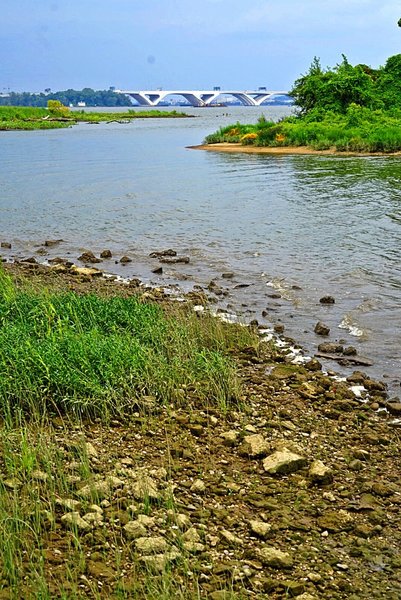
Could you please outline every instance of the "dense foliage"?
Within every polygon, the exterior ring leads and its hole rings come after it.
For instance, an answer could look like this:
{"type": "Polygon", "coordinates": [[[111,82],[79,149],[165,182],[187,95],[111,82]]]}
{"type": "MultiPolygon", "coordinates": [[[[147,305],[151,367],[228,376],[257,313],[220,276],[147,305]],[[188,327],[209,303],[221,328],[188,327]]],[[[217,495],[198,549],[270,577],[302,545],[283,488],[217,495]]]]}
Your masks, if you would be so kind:
{"type": "Polygon", "coordinates": [[[27,92],[17,93],[12,91],[8,97],[0,97],[0,106],[21,106],[46,107],[49,100],[56,100],[67,106],[71,104],[76,105],[80,102],[85,102],[86,106],[102,106],[106,107],[131,106],[132,104],[129,97],[125,95],[116,93],[113,89],[96,91],[90,88],[85,88],[81,90],[68,89],[64,91],[43,93],[35,94],[27,92]]]}
{"type": "Polygon", "coordinates": [[[296,80],[291,93],[298,111],[296,115],[284,119],[278,123],[271,122],[262,117],[256,125],[243,125],[238,123],[221,129],[205,139],[206,143],[230,142],[258,146],[308,146],[318,150],[329,150],[356,152],[389,152],[401,151],[401,54],[389,58],[384,67],[374,70],[365,65],[352,66],[344,55],[342,62],[332,69],[322,69],[318,59],[314,59],[307,74],[296,80]]]}
{"type": "Polygon", "coordinates": [[[313,111],[329,110],[339,113],[345,113],[350,104],[355,104],[372,109],[391,110],[395,108],[401,108],[401,53],[389,58],[384,66],[376,70],[361,64],[352,66],[344,55],[342,62],[333,68],[323,69],[318,58],[314,59],[307,73],[296,80],[290,94],[303,115],[313,111]]]}

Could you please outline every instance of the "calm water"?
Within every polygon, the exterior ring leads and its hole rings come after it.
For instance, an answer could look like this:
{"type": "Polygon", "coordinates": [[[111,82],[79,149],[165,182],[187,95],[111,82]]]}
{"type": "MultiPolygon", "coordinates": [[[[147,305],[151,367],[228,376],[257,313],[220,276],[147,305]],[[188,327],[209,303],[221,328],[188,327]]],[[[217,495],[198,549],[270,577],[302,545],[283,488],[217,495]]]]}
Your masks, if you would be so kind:
{"type": "Polygon", "coordinates": [[[128,253],[135,261],[124,268],[110,261],[107,270],[140,277],[158,284],[179,282],[186,290],[195,283],[206,284],[213,278],[230,292],[224,303],[255,319],[267,308],[271,322],[284,322],[287,332],[313,351],[321,340],[312,331],[318,318],[332,326],[331,340],[343,338],[376,363],[366,370],[374,376],[385,376],[394,391],[398,392],[401,360],[401,268],[399,258],[401,242],[401,158],[235,155],[190,150],[185,147],[201,143],[205,135],[226,124],[240,121],[255,122],[262,113],[275,119],[289,112],[284,108],[224,108],[186,109],[197,118],[181,120],[139,120],[129,124],[80,125],[70,129],[41,132],[6,132],[0,134],[0,240],[13,243],[12,256],[31,256],[45,239],[58,238],[65,240],[53,254],[75,258],[86,248],[97,252],[109,247],[116,257],[128,253]],[[147,257],[151,251],[171,247],[191,258],[191,264],[167,268],[161,279],[151,274],[156,262],[147,257]],[[335,295],[336,305],[327,307],[318,304],[323,294],[335,295]],[[220,279],[224,271],[234,271],[234,281],[220,279]],[[282,295],[281,300],[269,297],[277,289],[282,295]],[[235,289],[242,282],[250,287],[235,289]]]}

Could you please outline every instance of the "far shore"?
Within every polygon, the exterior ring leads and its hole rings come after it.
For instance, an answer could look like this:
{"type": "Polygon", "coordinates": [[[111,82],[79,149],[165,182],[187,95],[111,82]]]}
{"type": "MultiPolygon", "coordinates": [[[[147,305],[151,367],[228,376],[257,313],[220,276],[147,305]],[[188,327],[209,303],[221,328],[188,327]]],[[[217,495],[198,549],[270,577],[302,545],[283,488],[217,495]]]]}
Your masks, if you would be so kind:
{"type": "Polygon", "coordinates": [[[320,150],[315,150],[307,146],[279,146],[281,147],[243,145],[236,143],[223,142],[215,144],[204,144],[192,146],[188,146],[189,149],[193,149],[232,153],[262,154],[277,155],[321,155],[344,156],[400,156],[401,152],[385,153],[339,152],[334,149],[320,150]]]}

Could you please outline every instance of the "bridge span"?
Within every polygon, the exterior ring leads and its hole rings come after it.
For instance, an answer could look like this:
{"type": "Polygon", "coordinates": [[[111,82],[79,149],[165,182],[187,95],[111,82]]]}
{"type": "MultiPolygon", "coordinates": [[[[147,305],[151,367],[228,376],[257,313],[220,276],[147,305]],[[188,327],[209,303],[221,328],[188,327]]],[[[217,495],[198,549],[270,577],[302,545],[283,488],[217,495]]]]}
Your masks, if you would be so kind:
{"type": "Polygon", "coordinates": [[[243,105],[252,106],[259,106],[268,99],[274,96],[288,95],[288,91],[269,91],[264,89],[260,89],[255,91],[221,90],[141,90],[137,91],[127,90],[114,90],[118,93],[124,94],[129,96],[135,100],[142,106],[154,107],[159,105],[167,97],[171,95],[178,95],[184,97],[192,106],[199,107],[209,106],[221,96],[225,96],[230,95],[238,99],[243,105]]]}

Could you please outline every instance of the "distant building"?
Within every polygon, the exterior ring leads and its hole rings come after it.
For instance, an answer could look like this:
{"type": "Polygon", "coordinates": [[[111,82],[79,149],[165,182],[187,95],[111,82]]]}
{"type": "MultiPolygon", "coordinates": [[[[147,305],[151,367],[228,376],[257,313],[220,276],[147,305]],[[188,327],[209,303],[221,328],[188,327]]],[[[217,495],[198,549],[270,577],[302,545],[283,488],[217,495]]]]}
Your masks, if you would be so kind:
{"type": "Polygon", "coordinates": [[[80,107],[86,107],[86,102],[82,101],[81,101],[77,103],[77,106],[80,107]]]}

